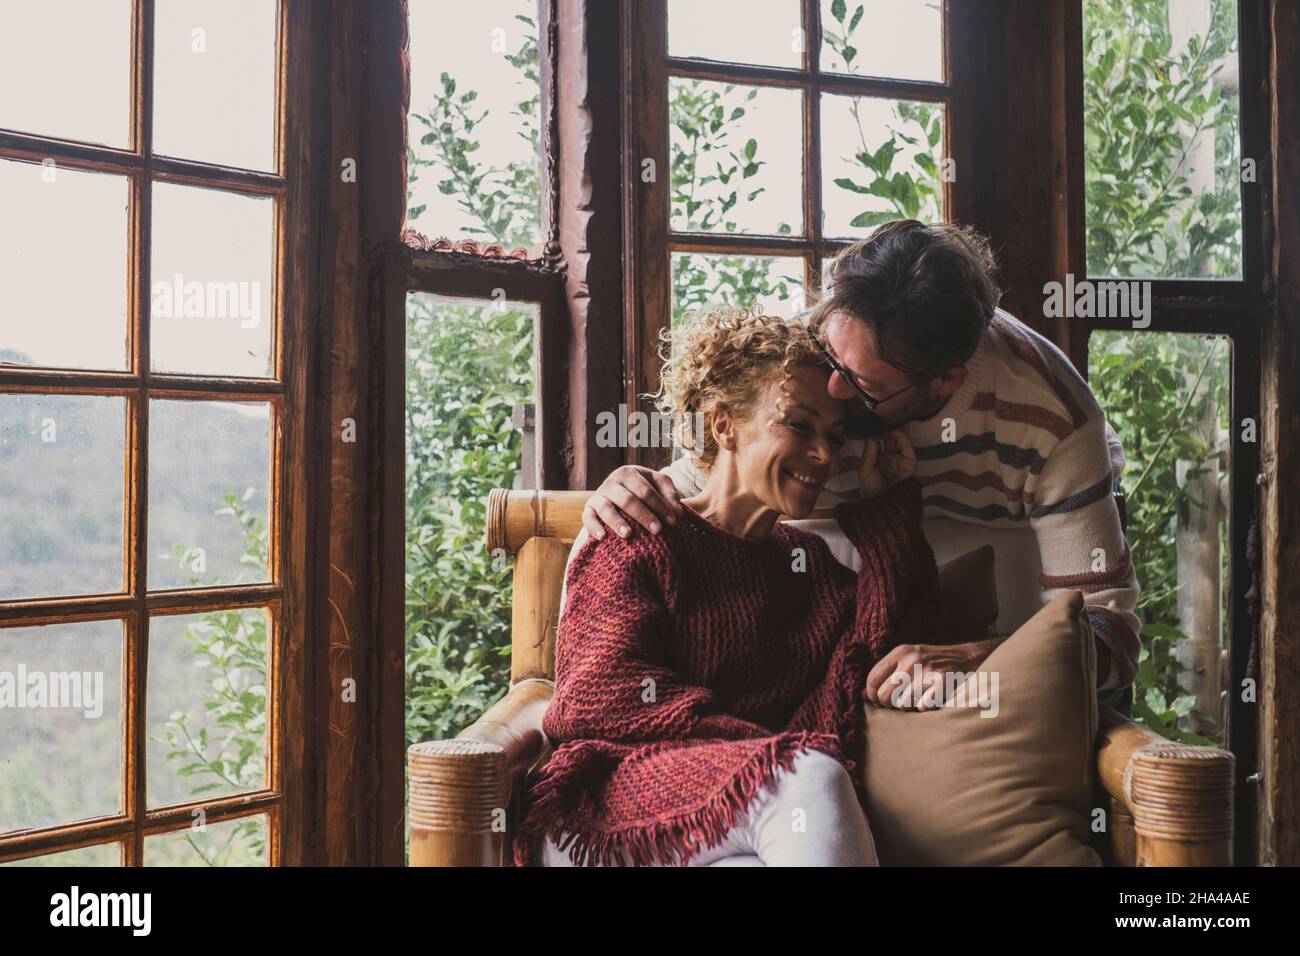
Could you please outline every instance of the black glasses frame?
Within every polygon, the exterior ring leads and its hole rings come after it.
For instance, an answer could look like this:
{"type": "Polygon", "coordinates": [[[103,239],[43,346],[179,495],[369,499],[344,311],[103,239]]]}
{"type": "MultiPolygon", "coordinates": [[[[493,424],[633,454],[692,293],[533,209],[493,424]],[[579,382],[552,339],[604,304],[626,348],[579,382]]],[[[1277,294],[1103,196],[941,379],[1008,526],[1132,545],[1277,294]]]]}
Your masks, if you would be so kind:
{"type": "Polygon", "coordinates": [[[903,388],[883,398],[877,398],[871,395],[859,384],[854,373],[838,362],[818,336],[813,336],[817,346],[823,357],[823,363],[840,374],[859,399],[865,404],[868,409],[873,411],[881,404],[903,393],[916,386],[917,382],[912,382],[903,388]]]}

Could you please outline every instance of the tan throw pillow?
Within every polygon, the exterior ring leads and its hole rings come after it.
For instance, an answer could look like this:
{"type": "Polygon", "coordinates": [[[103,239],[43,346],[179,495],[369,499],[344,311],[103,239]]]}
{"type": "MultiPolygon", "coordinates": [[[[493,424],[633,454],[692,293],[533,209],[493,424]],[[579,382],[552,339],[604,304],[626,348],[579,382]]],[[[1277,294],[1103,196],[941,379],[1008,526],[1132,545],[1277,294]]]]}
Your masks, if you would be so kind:
{"type": "Polygon", "coordinates": [[[866,749],[863,771],[869,806],[869,819],[882,865],[1036,865],[1099,866],[1100,858],[1088,845],[1097,714],[1095,645],[1079,591],[1059,595],[999,646],[968,681],[967,703],[950,701],[942,708],[922,712],[866,705],[866,749]]]}

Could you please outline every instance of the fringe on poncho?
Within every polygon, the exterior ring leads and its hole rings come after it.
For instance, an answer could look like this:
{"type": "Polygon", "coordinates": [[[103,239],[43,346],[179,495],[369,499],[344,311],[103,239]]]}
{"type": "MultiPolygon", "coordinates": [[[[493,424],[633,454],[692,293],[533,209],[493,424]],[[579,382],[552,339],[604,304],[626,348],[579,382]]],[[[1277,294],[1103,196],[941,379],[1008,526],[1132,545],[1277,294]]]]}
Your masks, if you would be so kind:
{"type": "Polygon", "coordinates": [[[874,498],[839,506],[835,516],[864,559],[858,576],[837,562],[818,536],[779,524],[760,542],[733,535],[687,509],[682,520],[655,536],[636,528],[626,540],[614,534],[587,543],[573,559],[567,576],[567,604],[557,632],[555,692],[542,726],[556,748],[530,784],[513,848],[517,865],[538,863],[542,840],[549,835],[578,865],[682,864],[701,849],[720,843],[759,792],[804,749],[822,750],[844,765],[865,808],[858,762],[863,744],[863,687],[871,667],[891,647],[901,643],[950,643],[949,625],[939,597],[935,558],[921,531],[921,487],[914,477],[874,498]]]}

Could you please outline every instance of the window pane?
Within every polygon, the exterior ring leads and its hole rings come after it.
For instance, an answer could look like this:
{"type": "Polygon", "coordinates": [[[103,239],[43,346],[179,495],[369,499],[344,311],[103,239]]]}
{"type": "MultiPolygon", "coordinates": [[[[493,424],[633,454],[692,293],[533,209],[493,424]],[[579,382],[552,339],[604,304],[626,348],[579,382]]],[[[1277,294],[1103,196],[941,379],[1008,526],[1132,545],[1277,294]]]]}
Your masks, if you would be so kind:
{"type": "Polygon", "coordinates": [[[764,313],[791,316],[804,307],[803,260],[789,257],[759,257],[676,253],[672,255],[673,273],[673,318],[675,323],[702,309],[721,307],[748,308],[759,306],[764,313]]]}
{"type": "Polygon", "coordinates": [[[121,592],[125,589],[125,535],[126,400],[118,397],[63,395],[0,394],[0,600],[121,592]]]}
{"type": "Polygon", "coordinates": [[[152,279],[151,302],[151,363],[154,371],[193,374],[270,377],[274,305],[274,202],[268,198],[159,182],[153,185],[152,279]]]}
{"type": "Polygon", "coordinates": [[[722,61],[792,67],[801,67],[804,43],[799,0],[669,0],[667,9],[669,54],[673,56],[703,58],[722,61]]]}
{"type": "Polygon", "coordinates": [[[127,368],[128,238],[128,182],[122,177],[0,159],[0,207],[3,211],[3,226],[0,230],[0,364],[119,370],[127,368]],[[74,236],[76,255],[69,255],[74,236]]]}
{"type": "Polygon", "coordinates": [[[266,762],[267,743],[266,702],[269,614],[265,609],[253,608],[188,615],[151,617],[149,635],[147,723],[147,801],[150,808],[263,788],[267,785],[266,762]]]}
{"type": "Polygon", "coordinates": [[[131,145],[131,90],[132,0],[44,0],[38,3],[13,3],[4,5],[5,27],[0,33],[0,97],[0,127],[45,136],[127,148],[131,145]]]}
{"type": "Polygon", "coordinates": [[[144,866],[243,867],[268,866],[267,838],[268,824],[265,814],[238,819],[194,826],[178,832],[144,837],[144,866]]]}
{"type": "Polygon", "coordinates": [[[824,94],[822,101],[823,230],[827,236],[846,237],[867,235],[880,223],[896,219],[916,219],[926,222],[942,221],[944,170],[951,168],[943,156],[944,107],[933,103],[824,94]]]}
{"type": "Polygon", "coordinates": [[[70,823],[93,817],[116,814],[122,811],[122,701],[124,630],[121,620],[0,629],[0,798],[0,832],[70,823]]]}
{"type": "Polygon", "coordinates": [[[270,404],[220,401],[153,400],[150,404],[148,583],[151,589],[257,582],[268,580],[268,539],[271,439],[270,404]]]}
{"type": "Polygon", "coordinates": [[[0,866],[29,868],[38,867],[116,867],[122,865],[121,845],[117,843],[108,843],[42,855],[4,863],[0,863],[0,866]]]}
{"type": "Polygon", "coordinates": [[[1232,440],[1243,424],[1230,422],[1231,342],[1229,338],[1153,332],[1094,331],[1089,342],[1089,380],[1127,454],[1124,475],[1128,539],[1142,588],[1137,614],[1142,623],[1143,660],[1135,684],[1135,715],[1166,737],[1224,745],[1224,702],[1230,676],[1225,651],[1230,647],[1229,628],[1231,547],[1228,532],[1232,440]]]}
{"type": "Polygon", "coordinates": [[[1241,161],[1239,138],[1238,16],[1236,0],[1086,0],[1084,7],[1084,111],[1087,265],[1090,275],[1138,277],[1233,278],[1241,276],[1241,180],[1253,172],[1253,160],[1241,161]]]}
{"type": "Polygon", "coordinates": [[[752,87],[676,78],[669,82],[672,195],[671,227],[678,231],[714,231],[787,235],[802,234],[802,136],[801,93],[796,90],[752,87]]]}
{"type": "Polygon", "coordinates": [[[938,82],[943,80],[943,33],[942,0],[891,0],[887,5],[839,0],[821,0],[822,33],[821,68],[827,72],[938,82]]]}
{"type": "Polygon", "coordinates": [[[156,3],[154,53],[154,149],[158,154],[222,165],[262,170],[275,169],[275,132],[277,3],[273,0],[190,0],[156,3]]]}
{"type": "Polygon", "coordinates": [[[486,499],[491,489],[526,486],[520,474],[534,465],[524,459],[525,439],[512,424],[513,405],[533,401],[535,305],[515,303],[493,303],[412,293],[407,300],[406,358],[406,631],[407,731],[410,742],[453,736],[505,692],[508,682],[511,615],[511,566],[504,556],[485,553],[486,499]]]}
{"type": "Polygon", "coordinates": [[[408,12],[411,63],[407,225],[433,238],[474,239],[507,247],[538,248],[546,235],[543,207],[538,25],[540,18],[538,0],[498,0],[490,4],[457,5],[454,17],[439,3],[411,3],[408,12]]]}

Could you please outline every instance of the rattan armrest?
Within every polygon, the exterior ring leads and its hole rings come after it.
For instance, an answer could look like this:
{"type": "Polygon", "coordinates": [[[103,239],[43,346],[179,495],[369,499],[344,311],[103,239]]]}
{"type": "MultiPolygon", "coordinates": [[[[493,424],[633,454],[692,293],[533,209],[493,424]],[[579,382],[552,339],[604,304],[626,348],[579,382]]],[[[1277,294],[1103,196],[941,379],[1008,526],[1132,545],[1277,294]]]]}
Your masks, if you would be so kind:
{"type": "Polygon", "coordinates": [[[1153,866],[1232,866],[1234,755],[1223,749],[1178,743],[1105,710],[1098,738],[1097,769],[1102,786],[1111,798],[1110,823],[1112,858],[1122,865],[1153,866]]]}
{"type": "Polygon", "coordinates": [[[553,681],[531,678],[514,684],[505,696],[453,740],[416,743],[408,749],[410,848],[411,866],[498,866],[507,864],[513,795],[525,773],[550,752],[541,721],[554,690],[553,681]]]}

